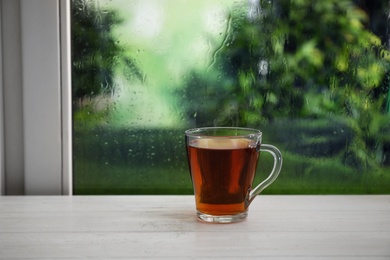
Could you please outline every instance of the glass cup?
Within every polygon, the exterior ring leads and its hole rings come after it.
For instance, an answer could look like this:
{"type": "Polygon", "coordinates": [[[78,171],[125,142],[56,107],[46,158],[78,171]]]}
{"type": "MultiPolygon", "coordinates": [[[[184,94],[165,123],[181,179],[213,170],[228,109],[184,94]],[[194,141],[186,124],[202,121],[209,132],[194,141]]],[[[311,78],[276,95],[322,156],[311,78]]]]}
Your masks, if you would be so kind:
{"type": "Polygon", "coordinates": [[[200,221],[215,223],[230,223],[242,221],[247,217],[248,207],[255,197],[274,181],[278,176],[282,166],[282,153],[274,146],[261,143],[262,137],[262,131],[248,128],[226,127],[207,127],[205,128],[198,128],[185,131],[187,155],[194,191],[196,203],[197,216],[200,221]],[[274,163],[273,168],[268,178],[252,189],[253,182],[255,175],[260,151],[270,152],[274,158],[274,163]]]}

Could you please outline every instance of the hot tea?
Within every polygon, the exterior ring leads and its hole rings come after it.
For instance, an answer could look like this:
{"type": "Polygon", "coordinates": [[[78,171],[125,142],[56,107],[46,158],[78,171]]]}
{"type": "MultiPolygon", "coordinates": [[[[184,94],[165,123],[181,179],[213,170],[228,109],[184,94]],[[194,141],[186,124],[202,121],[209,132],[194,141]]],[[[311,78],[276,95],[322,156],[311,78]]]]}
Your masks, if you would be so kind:
{"type": "Polygon", "coordinates": [[[233,215],[242,213],[246,211],[249,193],[255,174],[259,153],[256,148],[256,144],[253,140],[244,138],[233,138],[205,138],[193,140],[187,144],[187,149],[191,175],[195,192],[197,209],[200,212],[211,215],[233,215]]]}
{"type": "Polygon", "coordinates": [[[255,197],[259,194],[276,179],[281,169],[282,163],[282,156],[280,152],[276,147],[269,144],[262,144],[262,134],[260,130],[248,128],[232,127],[206,127],[187,130],[185,134],[188,161],[194,190],[198,220],[213,223],[231,223],[243,221],[247,216],[248,207],[255,197]],[[264,151],[270,153],[274,158],[274,165],[271,172],[266,179],[254,187],[252,187],[260,151],[264,151]]]}

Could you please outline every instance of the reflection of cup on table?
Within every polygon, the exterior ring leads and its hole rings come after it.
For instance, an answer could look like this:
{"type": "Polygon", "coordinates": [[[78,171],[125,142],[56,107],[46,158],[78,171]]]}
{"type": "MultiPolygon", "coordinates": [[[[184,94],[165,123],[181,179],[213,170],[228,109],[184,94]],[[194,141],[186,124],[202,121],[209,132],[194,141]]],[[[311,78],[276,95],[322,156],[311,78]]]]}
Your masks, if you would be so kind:
{"type": "Polygon", "coordinates": [[[196,202],[197,215],[199,220],[207,222],[220,223],[228,223],[242,221],[247,217],[248,206],[258,194],[276,179],[281,169],[282,163],[282,156],[279,150],[274,146],[266,144],[261,144],[262,134],[260,130],[245,128],[223,127],[208,127],[188,130],[185,132],[186,138],[186,142],[187,154],[196,202]],[[256,171],[260,151],[265,151],[271,153],[274,158],[274,166],[268,178],[252,189],[252,186],[256,171]]]}

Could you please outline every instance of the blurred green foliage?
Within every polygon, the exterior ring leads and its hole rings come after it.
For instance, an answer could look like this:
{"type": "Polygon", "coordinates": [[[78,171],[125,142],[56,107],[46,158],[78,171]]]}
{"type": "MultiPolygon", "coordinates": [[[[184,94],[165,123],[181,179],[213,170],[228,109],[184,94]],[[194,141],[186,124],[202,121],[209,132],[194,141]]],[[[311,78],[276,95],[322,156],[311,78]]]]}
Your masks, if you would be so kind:
{"type": "Polygon", "coordinates": [[[71,32],[72,36],[71,40],[72,52],[72,87],[73,103],[76,108],[82,106],[83,102],[87,98],[92,98],[101,95],[112,95],[115,90],[115,84],[114,80],[116,71],[120,68],[126,73],[131,74],[138,78],[142,77],[136,62],[131,57],[126,54],[126,50],[127,46],[122,45],[113,34],[112,29],[123,22],[115,10],[103,10],[96,4],[87,0],[72,0],[71,9],[71,32]]]}
{"type": "MultiPolygon", "coordinates": [[[[275,144],[281,149],[284,157],[284,166],[277,185],[273,185],[265,192],[291,194],[316,193],[389,193],[390,175],[390,57],[387,44],[387,16],[383,9],[390,10],[387,1],[343,0],[311,1],[307,0],[279,1],[261,0],[249,8],[232,8],[226,18],[226,31],[221,40],[210,38],[210,63],[204,68],[197,67],[189,71],[171,94],[178,101],[176,107],[186,120],[185,128],[207,126],[243,126],[259,128],[264,132],[264,142],[275,144]]],[[[192,192],[187,167],[181,125],[170,129],[131,129],[110,126],[111,105],[100,110],[88,105],[80,106],[86,98],[93,98],[115,92],[115,75],[119,71],[142,81],[146,79],[137,62],[129,55],[131,46],[122,45],[114,36],[113,27],[121,24],[122,20],[114,10],[101,10],[86,0],[72,0],[73,82],[74,116],[74,144],[75,194],[188,194],[192,192]]],[[[272,163],[269,157],[260,162],[261,172],[267,172],[272,163]]]]}
{"type": "Polygon", "coordinates": [[[229,17],[231,25],[224,45],[215,52],[216,61],[213,65],[221,76],[210,76],[209,71],[205,73],[194,72],[183,91],[186,97],[187,114],[195,126],[221,124],[225,125],[256,126],[263,125],[281,118],[300,119],[338,118],[353,132],[344,149],[343,163],[363,171],[379,167],[389,155],[388,142],[390,135],[389,92],[389,53],[384,42],[365,26],[370,23],[368,15],[351,0],[301,1],[260,1],[258,12],[249,16],[244,12],[232,12],[229,17]]]}

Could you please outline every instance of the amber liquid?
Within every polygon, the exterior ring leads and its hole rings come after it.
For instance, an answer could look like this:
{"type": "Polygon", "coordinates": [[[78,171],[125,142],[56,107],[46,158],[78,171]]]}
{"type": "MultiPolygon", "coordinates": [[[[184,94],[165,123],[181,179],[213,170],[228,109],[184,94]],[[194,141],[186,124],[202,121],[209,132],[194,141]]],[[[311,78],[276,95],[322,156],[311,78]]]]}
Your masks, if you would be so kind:
{"type": "Polygon", "coordinates": [[[231,140],[222,139],[216,141],[212,139],[199,139],[187,144],[187,153],[196,201],[196,205],[198,212],[211,215],[234,215],[247,211],[247,206],[245,202],[248,198],[248,194],[251,188],[255,173],[259,154],[255,147],[250,147],[252,140],[246,139],[235,139],[231,140]]]}

